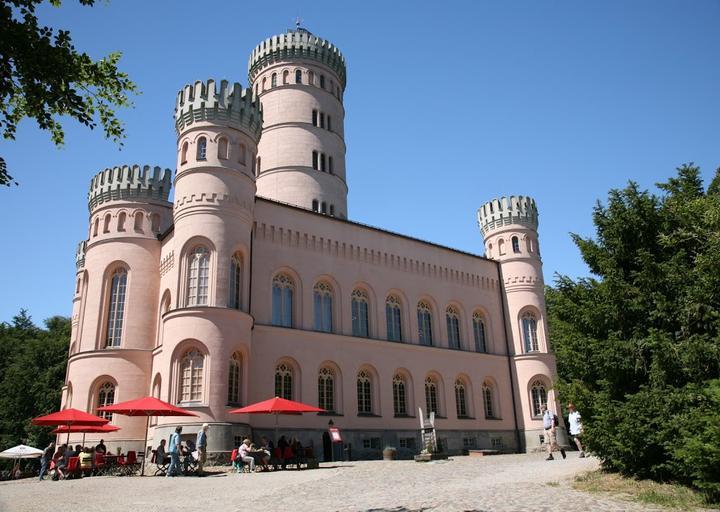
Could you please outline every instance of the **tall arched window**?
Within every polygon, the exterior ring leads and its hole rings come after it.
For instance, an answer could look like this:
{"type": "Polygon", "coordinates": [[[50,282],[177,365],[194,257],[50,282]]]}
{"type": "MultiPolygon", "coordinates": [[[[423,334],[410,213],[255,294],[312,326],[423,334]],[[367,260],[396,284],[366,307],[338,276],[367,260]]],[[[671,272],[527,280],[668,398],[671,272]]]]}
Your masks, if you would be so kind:
{"type": "Polygon", "coordinates": [[[228,141],[226,138],[222,137],[218,139],[218,159],[227,159],[228,157],[228,141]]]}
{"type": "Polygon", "coordinates": [[[317,199],[313,199],[312,204],[312,209],[314,212],[318,212],[319,210],[319,203],[317,199]]]}
{"type": "Polygon", "coordinates": [[[293,327],[293,308],[294,284],[291,278],[284,274],[279,274],[273,279],[272,288],[272,321],[273,325],[285,327],[293,327]]]}
{"type": "Polygon", "coordinates": [[[523,315],[522,320],[524,347],[526,352],[538,351],[539,347],[537,331],[537,321],[534,314],[530,312],[528,312],[523,315]]]}
{"type": "Polygon", "coordinates": [[[318,161],[319,163],[319,153],[316,151],[312,151],[312,167],[314,170],[318,170],[319,166],[318,161]]]}
{"type": "Polygon", "coordinates": [[[110,230],[111,216],[109,213],[105,216],[104,220],[103,229],[103,233],[109,233],[110,230]]]}
{"type": "Polygon", "coordinates": [[[259,155],[256,159],[256,175],[259,175],[262,171],[261,158],[259,155]]]}
{"type": "Polygon", "coordinates": [[[227,400],[229,404],[239,404],[241,397],[241,377],[242,359],[240,353],[234,353],[229,361],[228,386],[228,391],[227,400]]]}
{"type": "Polygon", "coordinates": [[[115,392],[115,385],[111,382],[105,382],[98,387],[96,411],[96,415],[109,420],[112,421],[113,414],[111,412],[99,411],[97,409],[98,408],[114,404],[115,392]]]}
{"type": "Polygon", "coordinates": [[[314,72],[312,71],[308,71],[307,76],[308,74],[308,84],[314,86],[314,72]]]}
{"type": "Polygon", "coordinates": [[[204,137],[200,137],[197,142],[197,149],[196,158],[198,161],[202,161],[206,160],[207,156],[207,139],[204,137]]]}
{"type": "Polygon", "coordinates": [[[242,164],[242,165],[246,165],[246,157],[247,159],[246,152],[246,147],[245,145],[241,143],[238,148],[239,151],[238,156],[238,162],[242,164]]]}
{"type": "Polygon", "coordinates": [[[288,70],[284,70],[283,73],[283,79],[282,83],[286,86],[289,82],[289,72],[288,70]]]}
{"type": "Polygon", "coordinates": [[[432,333],[432,315],[430,305],[424,301],[420,301],[417,306],[418,330],[420,344],[423,345],[432,346],[433,342],[432,333]]]}
{"type": "Polygon", "coordinates": [[[514,253],[520,253],[520,249],[519,240],[517,236],[513,236],[511,239],[512,249],[514,253]]]}
{"type": "Polygon", "coordinates": [[[92,236],[94,237],[98,235],[99,223],[99,218],[95,218],[93,226],[93,234],[92,236]]]}
{"type": "Polygon", "coordinates": [[[535,380],[531,385],[531,390],[532,412],[533,417],[540,417],[542,414],[542,405],[547,404],[547,393],[546,388],[544,384],[541,380],[535,380]]]}
{"type": "Polygon", "coordinates": [[[295,71],[295,83],[297,84],[301,84],[302,82],[302,71],[298,69],[298,70],[295,71]]]}
{"type": "Polygon", "coordinates": [[[210,252],[205,246],[199,246],[194,248],[188,257],[187,303],[186,306],[208,305],[209,268],[210,252]]]}
{"type": "Polygon", "coordinates": [[[183,143],[181,150],[181,164],[183,164],[187,163],[187,155],[189,144],[187,141],[183,143]]]}
{"type": "Polygon", "coordinates": [[[229,299],[228,304],[230,308],[237,309],[241,309],[242,284],[243,263],[241,254],[236,254],[231,257],[230,266],[229,299]]]}
{"type": "Polygon", "coordinates": [[[323,90],[325,87],[325,79],[324,75],[320,75],[320,86],[323,90]]]}
{"type": "Polygon", "coordinates": [[[468,416],[466,389],[465,385],[463,381],[458,378],[455,383],[456,414],[458,418],[467,418],[468,416]]]}
{"type": "Polygon", "coordinates": [[[333,309],[333,298],[332,289],[328,283],[324,282],[320,282],[315,285],[313,292],[314,304],[314,328],[319,331],[326,332],[332,332],[333,325],[332,321],[333,309]]]}
{"type": "Polygon", "coordinates": [[[358,414],[372,414],[372,381],[370,373],[365,370],[363,370],[358,373],[357,380],[357,390],[358,414]]]}
{"type": "Polygon", "coordinates": [[[110,283],[110,289],[108,315],[107,324],[106,347],[115,347],[120,345],[123,327],[124,313],[127,279],[127,271],[123,268],[119,268],[113,274],[110,283]]]}
{"type": "Polygon", "coordinates": [[[292,369],[288,364],[282,363],[276,367],[275,374],[275,396],[289,400],[293,400],[293,374],[292,369]]]}
{"type": "Polygon", "coordinates": [[[159,233],[160,229],[160,224],[161,218],[159,214],[155,213],[154,213],[150,216],[151,222],[151,228],[152,232],[157,233],[159,233]]]}
{"type": "Polygon", "coordinates": [[[408,414],[407,401],[407,386],[406,381],[403,375],[398,373],[393,376],[393,407],[395,416],[405,416],[408,414]]]}
{"type": "Polygon", "coordinates": [[[271,76],[271,88],[273,88],[277,87],[277,74],[275,73],[274,72],[271,76]]]}
{"type": "Polygon", "coordinates": [[[402,341],[401,303],[396,295],[389,295],[386,300],[386,311],[387,333],[387,339],[391,341],[402,341]]]}
{"type": "Polygon", "coordinates": [[[460,316],[458,310],[453,306],[449,306],[446,311],[446,319],[448,335],[448,343],[450,348],[456,349],[460,349],[460,316]]]}
{"type": "Polygon", "coordinates": [[[135,232],[139,232],[140,233],[144,232],[143,226],[144,222],[144,216],[142,212],[139,211],[134,213],[134,228],[135,232]]]}
{"type": "Polygon", "coordinates": [[[322,408],[330,412],[335,412],[335,388],[334,373],[332,369],[324,366],[320,371],[318,377],[318,407],[322,408]]]}
{"type": "Polygon", "coordinates": [[[438,385],[436,380],[432,377],[427,377],[425,381],[425,385],[426,411],[429,417],[430,412],[434,412],[437,416],[439,414],[438,391],[438,385]]]}
{"type": "Polygon", "coordinates": [[[482,387],[483,402],[485,418],[489,419],[496,418],[496,414],[494,404],[494,392],[493,387],[491,382],[485,381],[482,387]]]}
{"type": "Polygon", "coordinates": [[[484,318],[481,313],[475,312],[473,315],[473,329],[475,345],[475,350],[478,352],[487,352],[486,332],[486,328],[484,318]]]}
{"type": "Polygon", "coordinates": [[[262,82],[262,92],[264,92],[266,90],[267,78],[268,77],[263,77],[262,82]]]}
{"type": "Polygon", "coordinates": [[[365,337],[369,337],[368,304],[368,294],[363,290],[359,289],[355,289],[352,294],[351,306],[352,318],[352,332],[353,336],[365,337]]]}
{"type": "Polygon", "coordinates": [[[199,350],[192,348],[186,352],[180,361],[180,383],[179,387],[180,391],[179,395],[181,403],[196,402],[202,401],[203,391],[203,382],[204,356],[199,350]]]}
{"type": "Polygon", "coordinates": [[[118,224],[117,229],[120,233],[125,231],[125,223],[127,218],[127,214],[124,212],[120,212],[119,216],[118,217],[118,224]]]}

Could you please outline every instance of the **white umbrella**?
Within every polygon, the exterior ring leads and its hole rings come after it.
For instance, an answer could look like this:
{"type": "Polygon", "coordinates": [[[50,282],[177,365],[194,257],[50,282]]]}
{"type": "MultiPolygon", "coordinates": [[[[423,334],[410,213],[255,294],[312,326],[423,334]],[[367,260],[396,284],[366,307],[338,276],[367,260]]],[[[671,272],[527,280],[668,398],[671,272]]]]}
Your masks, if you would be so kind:
{"type": "Polygon", "coordinates": [[[21,444],[12,448],[8,449],[4,451],[0,452],[0,457],[5,458],[15,459],[26,458],[32,458],[39,457],[43,454],[43,450],[21,444]]]}

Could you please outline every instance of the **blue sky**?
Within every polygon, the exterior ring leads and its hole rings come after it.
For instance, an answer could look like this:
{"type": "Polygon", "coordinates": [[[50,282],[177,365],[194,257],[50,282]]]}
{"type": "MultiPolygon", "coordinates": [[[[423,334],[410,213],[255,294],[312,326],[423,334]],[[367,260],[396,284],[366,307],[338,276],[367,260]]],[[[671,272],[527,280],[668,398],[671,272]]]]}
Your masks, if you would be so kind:
{"type": "Polygon", "coordinates": [[[20,186],[0,190],[3,249],[0,253],[0,319],[7,321],[24,306],[37,322],[54,314],[70,315],[76,243],[87,235],[87,189],[91,176],[107,166],[138,163],[175,168],[175,143],[172,115],[176,90],[197,79],[217,78],[247,83],[247,59],[253,47],[266,37],[284,32],[299,15],[308,29],[338,45],[348,61],[348,86],[345,96],[350,219],[475,253],[484,252],[475,213],[482,202],[501,195],[522,194],[535,197],[540,213],[540,239],[546,282],[552,283],[554,273],[582,276],[588,272],[568,234],[593,235],[591,216],[594,201],[606,199],[608,189],[623,187],[630,178],[649,188],[672,175],[677,166],[692,161],[701,166],[706,182],[720,164],[720,2],[713,0],[558,1],[340,2],[335,1],[207,2],[117,0],[87,9],[67,0],[59,10],[45,5],[39,12],[42,23],[70,30],[77,47],[97,58],[116,50],[123,53],[121,65],[143,92],[134,99],[135,108],[120,111],[128,136],[122,151],[95,131],[66,122],[66,146],[57,150],[32,121],[22,122],[15,141],[0,141],[0,148],[20,186]]]}

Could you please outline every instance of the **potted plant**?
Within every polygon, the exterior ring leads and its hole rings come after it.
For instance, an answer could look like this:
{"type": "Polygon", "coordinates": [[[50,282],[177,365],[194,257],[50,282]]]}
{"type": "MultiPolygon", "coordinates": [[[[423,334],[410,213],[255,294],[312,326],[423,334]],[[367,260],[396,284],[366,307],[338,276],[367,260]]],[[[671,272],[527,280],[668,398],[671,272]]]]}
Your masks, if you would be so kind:
{"type": "Polygon", "coordinates": [[[394,447],[390,446],[386,446],[383,450],[383,460],[395,460],[397,456],[397,449],[394,447]]]}

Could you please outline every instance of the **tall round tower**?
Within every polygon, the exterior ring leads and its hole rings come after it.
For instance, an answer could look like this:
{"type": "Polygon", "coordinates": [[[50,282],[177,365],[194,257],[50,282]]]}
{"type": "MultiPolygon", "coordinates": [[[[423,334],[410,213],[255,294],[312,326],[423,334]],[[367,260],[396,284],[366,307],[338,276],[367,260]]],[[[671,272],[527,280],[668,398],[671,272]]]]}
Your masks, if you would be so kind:
{"type": "Polygon", "coordinates": [[[264,121],[256,166],[258,195],[342,218],[347,218],[347,192],[345,158],[343,93],[346,85],[346,70],[344,58],[335,45],[299,27],[267,39],[255,48],[249,60],[249,80],[256,96],[260,98],[263,108],[264,121]]]}
{"type": "Polygon", "coordinates": [[[561,416],[551,390],[556,374],[554,359],[550,352],[547,325],[547,316],[544,295],[544,284],[538,240],[538,212],[534,199],[526,196],[511,196],[492,200],[482,205],[478,212],[478,222],[484,239],[486,256],[499,262],[499,271],[506,303],[506,320],[511,344],[510,350],[517,398],[517,415],[524,438],[525,447],[536,447],[543,430],[539,409],[544,401],[561,416]]]}

